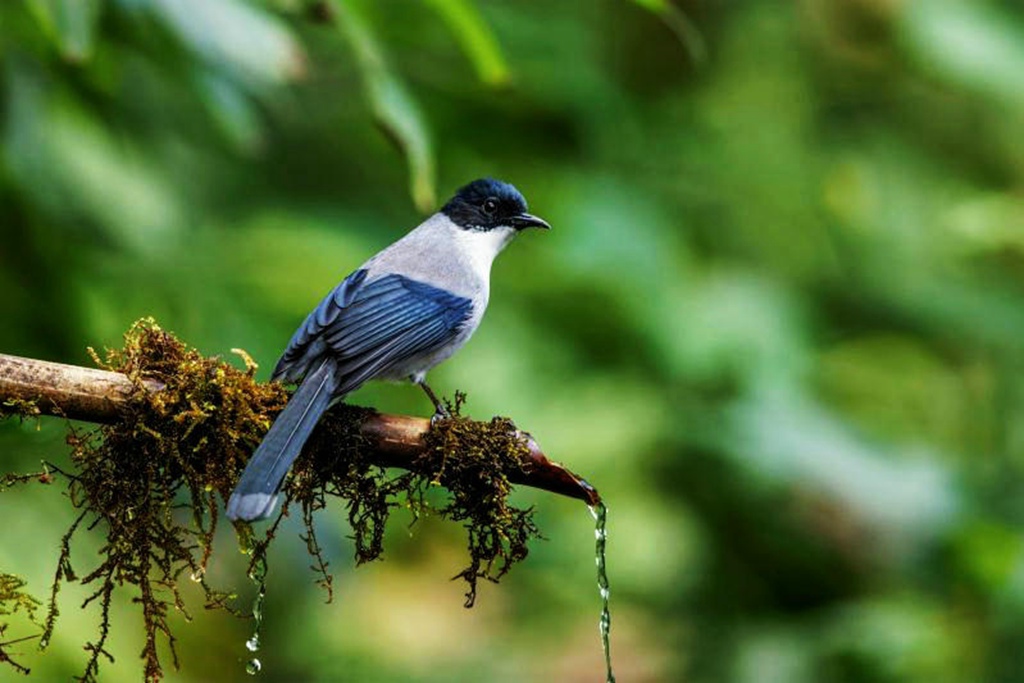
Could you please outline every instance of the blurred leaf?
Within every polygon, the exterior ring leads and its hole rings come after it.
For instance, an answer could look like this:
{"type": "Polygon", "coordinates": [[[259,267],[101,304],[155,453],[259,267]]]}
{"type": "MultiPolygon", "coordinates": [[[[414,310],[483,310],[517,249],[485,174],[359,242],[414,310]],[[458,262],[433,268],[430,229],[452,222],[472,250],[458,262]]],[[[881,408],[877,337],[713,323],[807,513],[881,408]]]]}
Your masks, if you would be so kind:
{"type": "Polygon", "coordinates": [[[214,233],[214,240],[207,246],[211,252],[227,254],[223,261],[209,264],[210,269],[225,268],[228,282],[240,284],[242,289],[259,301],[260,309],[271,314],[281,313],[290,318],[298,319],[342,278],[361,263],[373,248],[356,228],[359,224],[351,216],[335,215],[328,219],[295,209],[266,206],[243,220],[233,221],[232,230],[226,228],[214,233]]]}
{"type": "Polygon", "coordinates": [[[631,0],[636,4],[653,13],[661,19],[669,29],[673,31],[695,65],[701,66],[707,62],[707,48],[704,40],[700,32],[683,10],[670,0],[631,0]]]}
{"type": "Polygon", "coordinates": [[[971,398],[955,368],[946,363],[926,345],[905,336],[890,334],[886,335],[863,335],[841,342],[819,354],[820,375],[824,393],[850,418],[877,436],[899,438],[927,436],[930,443],[950,449],[962,449],[974,419],[971,398]]]}
{"type": "Polygon", "coordinates": [[[203,73],[198,78],[199,89],[204,102],[216,122],[229,140],[240,150],[251,153],[260,150],[264,141],[263,128],[251,100],[231,81],[220,77],[213,73],[203,73]]]}
{"type": "Polygon", "coordinates": [[[806,645],[806,635],[796,630],[772,625],[755,626],[748,629],[740,643],[738,655],[732,665],[735,675],[730,679],[736,683],[809,683],[814,680],[811,670],[811,655],[806,645]]]}
{"type": "Polygon", "coordinates": [[[430,133],[421,111],[403,83],[387,65],[379,42],[358,10],[349,3],[335,3],[338,22],[353,49],[377,123],[405,155],[410,172],[410,192],[418,211],[426,213],[436,209],[436,195],[435,162],[430,133]]]}
{"type": "Polygon", "coordinates": [[[32,13],[43,26],[47,34],[53,39],[64,58],[74,62],[85,61],[91,57],[94,45],[96,27],[102,8],[101,0],[27,0],[28,6],[32,13]]]}
{"type": "Polygon", "coordinates": [[[904,44],[922,67],[955,86],[982,93],[1019,107],[1024,107],[1024,25],[990,3],[953,0],[913,0],[906,3],[900,14],[899,26],[904,44]]]}
{"type": "Polygon", "coordinates": [[[211,69],[224,72],[254,87],[264,87],[298,78],[305,73],[305,54],[285,24],[266,12],[240,0],[122,0],[136,4],[144,4],[172,30],[182,42],[203,59],[211,69]]]}
{"type": "MultiPolygon", "coordinates": [[[[868,599],[836,609],[831,623],[823,629],[817,629],[818,645],[826,656],[840,657],[850,665],[855,662],[860,666],[850,667],[855,674],[853,680],[876,681],[899,681],[909,683],[946,683],[982,680],[986,678],[978,667],[974,645],[979,634],[973,633],[970,620],[951,619],[944,601],[897,593],[882,598],[868,599]]],[[[837,680],[851,680],[844,676],[837,680]]]]}
{"type": "Polygon", "coordinates": [[[721,269],[712,272],[698,283],[685,290],[669,290],[655,301],[661,306],[656,314],[661,323],[661,341],[668,367],[676,378],[709,382],[724,380],[742,384],[776,383],[786,385],[801,375],[808,362],[808,353],[803,335],[801,315],[795,306],[792,295],[776,283],[764,280],[746,272],[721,269]]]}
{"type": "MultiPolygon", "coordinates": [[[[965,575],[972,578],[982,585],[1001,590],[1014,588],[1015,574],[1020,571],[1024,557],[1024,543],[1019,530],[989,521],[978,520],[962,528],[954,539],[954,550],[964,570],[965,575]]],[[[1014,596],[1019,600],[1021,596],[1014,596]]]]}
{"type": "Polygon", "coordinates": [[[751,470],[775,481],[819,491],[828,499],[840,502],[858,519],[871,527],[880,543],[872,553],[881,560],[885,554],[899,558],[931,541],[951,526],[963,507],[950,472],[934,457],[916,447],[879,446],[859,436],[840,419],[805,397],[777,387],[765,387],[737,403],[730,413],[733,425],[723,440],[738,439],[726,447],[751,470]]]}
{"type": "Polygon", "coordinates": [[[495,35],[478,10],[475,4],[469,0],[427,0],[427,4],[431,6],[448,25],[475,68],[481,81],[490,86],[502,86],[509,82],[510,72],[495,35]]]}
{"type": "Polygon", "coordinates": [[[102,124],[71,102],[47,90],[31,70],[12,65],[8,72],[11,85],[9,111],[3,149],[5,160],[23,191],[48,210],[53,219],[75,224],[88,217],[119,245],[137,253],[156,253],[165,245],[172,233],[182,225],[181,211],[175,193],[148,157],[114,139],[102,124]]]}
{"type": "Polygon", "coordinates": [[[962,250],[971,253],[997,252],[1004,249],[1024,253],[1024,201],[1018,196],[994,192],[974,197],[953,208],[947,216],[946,225],[953,238],[951,241],[962,250]]]}

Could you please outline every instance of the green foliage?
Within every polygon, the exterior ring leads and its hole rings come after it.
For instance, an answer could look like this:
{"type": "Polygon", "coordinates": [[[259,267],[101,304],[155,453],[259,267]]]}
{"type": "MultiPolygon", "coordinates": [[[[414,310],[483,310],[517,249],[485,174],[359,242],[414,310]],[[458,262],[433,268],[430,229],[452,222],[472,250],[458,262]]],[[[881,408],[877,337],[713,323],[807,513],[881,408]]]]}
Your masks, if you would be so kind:
{"type": "MultiPolygon", "coordinates": [[[[608,556],[617,669],[622,680],[967,682],[1021,680],[1024,612],[1024,438],[1022,259],[1024,248],[1023,12],[1008,0],[601,1],[528,3],[345,2],[327,26],[296,0],[0,2],[0,232],[0,351],[83,364],[85,342],[115,345],[132,320],[152,314],[211,354],[244,345],[266,368],[313,304],[354,266],[417,222],[428,199],[488,173],[513,181],[555,229],[513,243],[495,265],[490,310],[470,345],[431,375],[434,388],[470,391],[473,415],[512,415],[556,458],[587,474],[609,504],[608,556]],[[406,122],[399,149],[377,128],[386,117],[406,122]],[[498,88],[484,74],[497,63],[508,69],[498,88]],[[397,83],[397,98],[374,81],[397,83]]],[[[349,510],[322,515],[316,530],[339,597],[330,608],[310,598],[303,548],[274,543],[261,653],[264,675],[328,681],[340,670],[361,681],[560,680],[601,675],[591,520],[578,504],[517,492],[550,539],[470,614],[460,607],[461,586],[436,581],[464,569],[464,531],[421,518],[413,537],[394,525],[382,535],[389,561],[352,573],[349,510]]],[[[0,543],[0,566],[42,586],[52,578],[52,549],[69,523],[52,486],[5,491],[4,508],[40,512],[13,515],[0,543]]],[[[183,680],[248,680],[241,662],[249,626],[209,618],[178,630],[183,680]]],[[[64,440],[59,425],[8,420],[0,428],[6,470],[30,472],[64,440]]],[[[95,636],[95,624],[66,609],[49,655],[24,663],[48,680],[80,673],[81,643],[95,636]]],[[[391,412],[428,412],[415,389],[371,386],[352,399],[391,412]]],[[[141,642],[112,632],[106,673],[131,679],[141,642]]],[[[227,557],[210,572],[245,573],[227,557]]]]}
{"type": "Polygon", "coordinates": [[[346,4],[335,3],[335,12],[361,69],[365,89],[377,123],[402,151],[409,167],[411,195],[417,208],[424,212],[430,211],[436,204],[434,151],[425,121],[418,105],[402,82],[387,64],[380,46],[370,27],[357,9],[346,4]]]}
{"type": "Polygon", "coordinates": [[[508,86],[511,72],[493,32],[474,4],[466,0],[429,0],[429,4],[447,24],[468,58],[472,63],[479,79],[485,84],[491,86],[508,86]]]}

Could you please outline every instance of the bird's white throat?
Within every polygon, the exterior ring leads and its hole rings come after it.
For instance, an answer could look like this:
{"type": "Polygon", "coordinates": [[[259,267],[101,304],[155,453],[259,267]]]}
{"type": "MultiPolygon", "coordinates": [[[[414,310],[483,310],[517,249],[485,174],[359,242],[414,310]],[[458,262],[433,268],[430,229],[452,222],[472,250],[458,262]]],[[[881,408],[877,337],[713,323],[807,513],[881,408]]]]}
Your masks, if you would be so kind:
{"type": "Polygon", "coordinates": [[[455,227],[454,237],[458,249],[477,276],[485,280],[488,278],[493,262],[496,257],[515,236],[517,232],[514,228],[502,226],[485,231],[463,229],[455,227]]]}

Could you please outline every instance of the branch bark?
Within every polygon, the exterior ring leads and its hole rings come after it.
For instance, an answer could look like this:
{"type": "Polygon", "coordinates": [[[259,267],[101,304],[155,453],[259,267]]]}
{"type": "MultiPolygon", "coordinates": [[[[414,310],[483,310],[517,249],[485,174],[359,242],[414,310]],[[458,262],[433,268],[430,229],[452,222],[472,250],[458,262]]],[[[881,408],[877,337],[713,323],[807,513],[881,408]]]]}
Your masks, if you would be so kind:
{"type": "MultiPolygon", "coordinates": [[[[134,387],[127,377],[118,373],[9,355],[0,354],[0,402],[11,399],[33,401],[44,414],[91,422],[110,423],[117,420],[121,409],[134,387]]],[[[361,433],[376,449],[374,463],[382,466],[415,469],[417,457],[424,451],[423,437],[430,428],[429,420],[410,416],[375,413],[365,418],[361,425],[361,433]]],[[[511,478],[512,482],[583,500],[592,506],[601,501],[598,492],[583,479],[559,464],[549,460],[529,433],[519,432],[527,441],[530,453],[530,463],[521,475],[511,478]]],[[[147,384],[150,391],[160,391],[163,385],[153,380],[147,384]]]]}

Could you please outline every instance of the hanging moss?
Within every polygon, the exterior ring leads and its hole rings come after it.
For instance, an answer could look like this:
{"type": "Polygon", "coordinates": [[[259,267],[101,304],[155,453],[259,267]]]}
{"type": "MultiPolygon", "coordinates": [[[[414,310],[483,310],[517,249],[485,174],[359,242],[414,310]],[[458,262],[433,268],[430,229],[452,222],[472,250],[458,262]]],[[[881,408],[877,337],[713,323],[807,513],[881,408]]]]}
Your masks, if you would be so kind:
{"type": "MultiPolygon", "coordinates": [[[[25,586],[24,580],[14,575],[4,573],[0,573],[0,617],[4,617],[18,613],[24,614],[31,623],[36,624],[36,611],[41,603],[36,599],[21,589],[25,586]]],[[[7,664],[20,673],[27,674],[31,671],[12,658],[11,646],[35,639],[39,635],[33,635],[12,640],[7,640],[7,631],[9,624],[5,621],[0,621],[0,664],[7,664]]]]}
{"type": "Polygon", "coordinates": [[[468,584],[465,607],[471,607],[475,602],[478,577],[497,582],[514,564],[527,557],[529,540],[541,535],[533,521],[533,508],[516,508],[507,501],[512,489],[508,476],[520,472],[529,455],[528,448],[510,419],[497,417],[486,423],[479,423],[457,415],[465,396],[457,393],[455,405],[448,407],[456,416],[444,421],[427,434],[427,449],[423,471],[432,473],[431,480],[445,486],[451,493],[450,503],[438,511],[442,517],[463,523],[467,532],[470,564],[454,578],[463,578],[468,584]]]}
{"type": "MultiPolygon", "coordinates": [[[[254,378],[256,364],[240,350],[244,371],[190,348],[147,318],[126,332],[124,348],[93,356],[100,367],[127,375],[134,387],[118,423],[87,430],[72,428],[68,437],[74,470],[51,469],[68,480],[71,501],[81,512],[62,539],[42,639],[47,644],[59,617],[57,594],[66,580],[93,587],[83,606],[100,605],[98,637],[85,646],[90,655],[82,679],[95,680],[102,659],[111,659],[105,647],[111,626],[110,609],[114,591],[125,584],[136,588],[145,634],[142,656],[146,681],[156,681],[163,675],[157,640],[166,640],[175,667],[178,658],[168,616],[171,609],[189,615],[177,584],[184,573],[199,583],[206,594],[206,607],[230,609],[228,592],[211,587],[205,579],[222,502],[229,496],[246,461],[286,402],[286,390],[278,383],[259,383],[254,378]],[[106,534],[99,564],[79,572],[72,568],[72,540],[83,528],[106,534]],[[165,386],[161,391],[148,390],[145,380],[157,380],[165,386]]],[[[241,543],[251,555],[250,574],[262,581],[269,545],[288,509],[298,506],[305,526],[303,534],[320,585],[332,596],[332,578],[317,539],[313,518],[331,496],[344,499],[355,543],[357,564],[381,557],[385,525],[394,507],[411,508],[418,514],[429,510],[424,493],[438,483],[451,491],[450,501],[436,512],[467,529],[470,562],[458,576],[468,583],[466,606],[472,606],[479,577],[496,581],[527,554],[527,541],[539,535],[530,510],[508,505],[509,475],[524,465],[528,451],[509,420],[498,418],[483,424],[458,416],[464,397],[458,396],[451,408],[454,418],[438,422],[428,434],[426,450],[413,471],[396,474],[370,462],[371,451],[358,428],[370,410],[339,404],[328,411],[293,467],[280,511],[258,538],[246,524],[236,524],[241,543]]],[[[32,414],[30,405],[9,408],[8,414],[32,414]]],[[[50,471],[5,479],[8,484],[40,476],[50,471]]]]}
{"type": "Polygon", "coordinates": [[[203,357],[148,319],[136,323],[125,336],[125,347],[94,358],[102,368],[125,374],[135,387],[117,423],[90,430],[72,428],[68,436],[74,472],[67,472],[71,501],[82,512],[63,538],[43,638],[48,643],[58,616],[57,594],[64,580],[95,587],[82,606],[98,603],[102,618],[97,638],[85,646],[90,655],[82,678],[95,679],[101,658],[111,659],[104,647],[110,631],[110,606],[115,588],[126,584],[137,587],[145,634],[142,656],[146,680],[159,680],[162,670],[157,646],[158,636],[165,638],[176,666],[175,640],[167,619],[172,608],[189,616],[177,582],[186,572],[202,586],[208,606],[226,606],[227,593],[213,589],[204,578],[219,517],[218,498],[228,496],[246,460],[287,398],[282,386],[260,383],[254,380],[256,366],[243,355],[247,368],[242,371],[218,359],[203,357]],[[80,572],[73,570],[71,544],[74,534],[82,529],[99,529],[106,537],[99,564],[80,572]],[[143,381],[156,380],[164,384],[163,391],[148,391],[143,381]]]}
{"type": "Polygon", "coordinates": [[[475,600],[478,577],[498,581],[515,563],[526,558],[528,541],[541,535],[533,521],[533,508],[516,508],[507,501],[512,489],[508,476],[521,470],[529,458],[528,448],[508,418],[495,418],[488,422],[476,422],[460,415],[465,396],[457,393],[455,401],[447,405],[453,417],[436,422],[426,436],[426,448],[415,464],[415,469],[395,476],[366,460],[368,452],[358,428],[368,409],[339,404],[332,409],[314,432],[304,452],[306,460],[297,464],[289,490],[289,499],[300,503],[306,525],[305,541],[317,564],[321,583],[330,590],[330,577],[325,570],[311,521],[312,513],[325,506],[327,495],[344,499],[355,543],[355,560],[359,564],[379,558],[383,551],[383,534],[391,510],[398,507],[413,509],[414,514],[431,511],[424,496],[431,486],[443,485],[450,493],[450,501],[435,512],[443,518],[463,523],[468,535],[469,566],[453,578],[463,578],[468,584],[466,607],[471,607],[475,600]]]}

